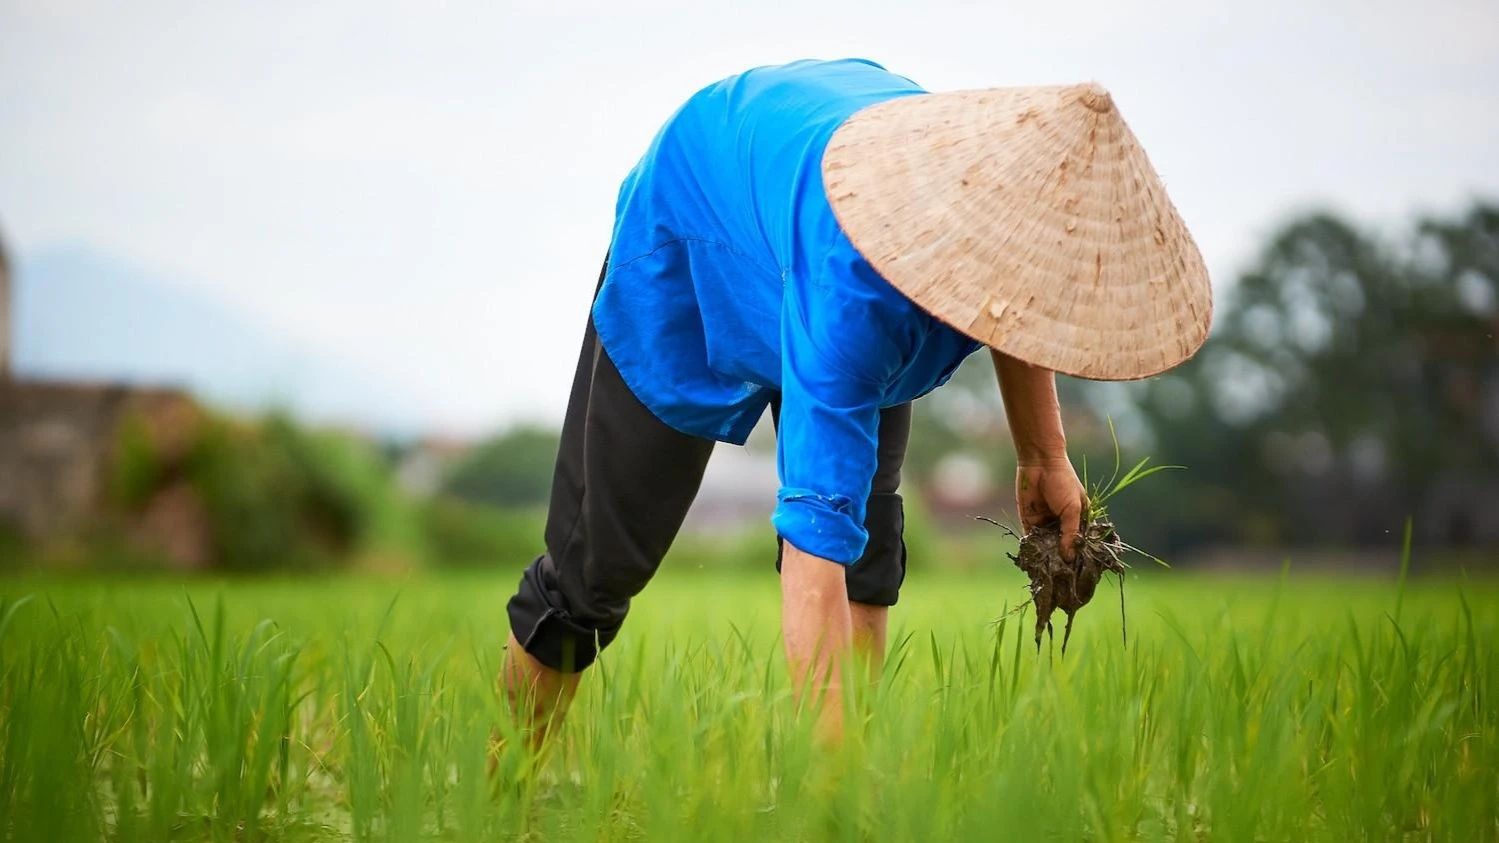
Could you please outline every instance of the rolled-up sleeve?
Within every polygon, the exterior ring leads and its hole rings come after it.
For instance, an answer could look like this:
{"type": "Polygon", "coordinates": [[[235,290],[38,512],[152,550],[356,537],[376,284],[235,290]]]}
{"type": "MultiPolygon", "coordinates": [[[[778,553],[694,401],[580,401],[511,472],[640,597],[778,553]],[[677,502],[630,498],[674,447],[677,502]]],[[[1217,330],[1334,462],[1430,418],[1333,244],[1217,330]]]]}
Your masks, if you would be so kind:
{"type": "Polygon", "coordinates": [[[862,556],[868,537],[864,524],[866,504],[878,458],[878,420],[888,384],[915,343],[905,311],[891,307],[877,286],[885,283],[849,248],[832,250],[813,279],[788,279],[782,306],[782,400],[778,436],[778,463],[781,486],[772,522],[779,535],[803,552],[843,564],[852,564],[862,556]]]}

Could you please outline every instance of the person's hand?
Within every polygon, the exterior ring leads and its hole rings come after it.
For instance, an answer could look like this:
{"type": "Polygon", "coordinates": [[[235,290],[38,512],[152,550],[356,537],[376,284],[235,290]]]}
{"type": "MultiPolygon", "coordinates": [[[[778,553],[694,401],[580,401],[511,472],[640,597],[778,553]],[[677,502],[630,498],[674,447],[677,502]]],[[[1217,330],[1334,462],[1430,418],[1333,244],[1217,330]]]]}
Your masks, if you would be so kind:
{"type": "Polygon", "coordinates": [[[1089,505],[1087,493],[1069,460],[1064,457],[1021,462],[1017,470],[1016,490],[1018,515],[1026,532],[1052,519],[1058,520],[1061,531],[1060,551],[1066,561],[1073,561],[1081,526],[1089,505]]]}

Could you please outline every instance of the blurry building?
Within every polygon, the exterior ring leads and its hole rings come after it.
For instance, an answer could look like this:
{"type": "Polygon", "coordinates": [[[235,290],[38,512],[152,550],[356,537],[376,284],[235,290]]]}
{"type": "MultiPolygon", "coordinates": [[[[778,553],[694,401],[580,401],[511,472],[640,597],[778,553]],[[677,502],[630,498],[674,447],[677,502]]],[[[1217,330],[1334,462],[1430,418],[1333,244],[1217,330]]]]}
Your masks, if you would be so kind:
{"type": "Polygon", "coordinates": [[[402,490],[419,497],[431,497],[439,492],[443,482],[455,465],[472,452],[474,443],[466,439],[434,436],[423,438],[402,449],[396,456],[396,482],[402,490]]]}
{"type": "Polygon", "coordinates": [[[4,249],[0,244],[0,530],[16,534],[30,543],[43,544],[114,527],[121,535],[186,567],[205,564],[211,551],[208,524],[200,503],[183,482],[168,479],[127,518],[116,515],[110,505],[114,460],[126,423],[131,424],[162,466],[168,467],[184,459],[201,412],[190,396],[178,390],[105,383],[48,381],[19,378],[12,369],[11,277],[4,249]]]}
{"type": "Polygon", "coordinates": [[[775,452],[741,447],[726,446],[715,448],[697,495],[684,522],[683,531],[703,534],[730,533],[748,529],[769,530],[770,517],[776,505],[779,482],[775,452]]]}

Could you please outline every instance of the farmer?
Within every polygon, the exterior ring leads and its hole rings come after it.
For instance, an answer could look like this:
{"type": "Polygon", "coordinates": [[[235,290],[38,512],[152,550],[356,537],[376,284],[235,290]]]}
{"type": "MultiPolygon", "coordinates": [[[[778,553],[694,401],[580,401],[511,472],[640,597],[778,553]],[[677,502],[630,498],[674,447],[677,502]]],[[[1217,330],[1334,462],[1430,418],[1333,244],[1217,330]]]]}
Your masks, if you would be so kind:
{"type": "Polygon", "coordinates": [[[851,653],[877,671],[906,565],[900,480],[914,400],[945,383],[965,357],[988,346],[1018,455],[1017,506],[1024,527],[1059,518],[1069,556],[1087,505],[1086,494],[1067,456],[1053,372],[1097,379],[1131,379],[1163,372],[1188,358],[1203,343],[1210,320],[1211,292],[1199,253],[1141,149],[1102,88],[1088,86],[932,93],[870,61],[841,59],[756,68],[701,89],[673,115],[619,190],[614,233],[584,335],[557,458],[543,553],[525,572],[507,608],[512,631],[500,685],[536,737],[565,709],[583,672],[618,635],[631,602],[656,572],[695,497],[715,442],[742,444],[768,407],[777,429],[780,488],[772,522],[779,537],[785,650],[798,696],[818,707],[825,732],[840,731],[841,667],[851,653]]]}

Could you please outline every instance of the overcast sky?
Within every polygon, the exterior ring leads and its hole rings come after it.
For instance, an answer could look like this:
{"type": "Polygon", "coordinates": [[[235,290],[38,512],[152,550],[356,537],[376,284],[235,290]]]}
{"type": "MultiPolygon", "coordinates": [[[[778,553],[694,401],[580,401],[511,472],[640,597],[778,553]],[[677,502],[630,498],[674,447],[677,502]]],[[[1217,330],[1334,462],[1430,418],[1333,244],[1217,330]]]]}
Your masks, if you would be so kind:
{"type": "Polygon", "coordinates": [[[1499,193],[1499,6],[1495,0],[1296,0],[1045,3],[815,0],[781,3],[611,0],[607,2],[89,2],[85,0],[0,0],[0,219],[13,250],[23,255],[59,244],[84,244],[227,303],[291,339],[375,372],[422,405],[434,427],[467,433],[521,418],[560,418],[586,307],[607,242],[616,187],[663,119],[696,87],[750,66],[805,57],[868,56],[932,89],[1100,80],[1155,162],[1220,283],[1233,277],[1274,223],[1296,209],[1326,204],[1380,225],[1499,193]]]}

